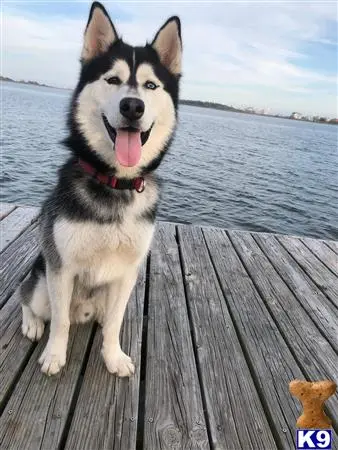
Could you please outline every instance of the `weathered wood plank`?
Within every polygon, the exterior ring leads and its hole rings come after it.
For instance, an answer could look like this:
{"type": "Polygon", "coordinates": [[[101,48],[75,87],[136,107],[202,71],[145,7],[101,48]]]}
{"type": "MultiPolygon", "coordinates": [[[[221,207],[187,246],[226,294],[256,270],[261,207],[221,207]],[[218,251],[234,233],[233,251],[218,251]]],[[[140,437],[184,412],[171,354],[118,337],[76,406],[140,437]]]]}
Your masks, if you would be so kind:
{"type": "Polygon", "coordinates": [[[29,450],[44,449],[48,450],[58,448],[64,431],[68,414],[75,391],[77,381],[79,377],[92,330],[92,324],[85,326],[72,327],[69,340],[67,364],[60,375],[50,378],[41,373],[39,365],[37,361],[47,341],[47,332],[37,346],[11,396],[0,420],[0,449],[22,449],[29,450]]]}
{"type": "Polygon", "coordinates": [[[33,350],[35,345],[23,336],[21,332],[21,324],[20,311],[17,310],[18,315],[13,322],[13,327],[1,338],[0,373],[0,411],[2,410],[11,394],[14,386],[33,350]]]}
{"type": "Polygon", "coordinates": [[[0,220],[4,219],[4,218],[16,208],[16,205],[9,203],[4,202],[0,202],[0,220]]]}
{"type": "MultiPolygon", "coordinates": [[[[277,236],[277,239],[297,262],[304,271],[312,280],[326,295],[332,302],[336,306],[338,306],[338,278],[320,261],[315,256],[299,239],[294,239],[287,236],[277,236]]],[[[338,262],[338,255],[337,257],[337,264],[338,262]]]]}
{"type": "Polygon", "coordinates": [[[147,350],[144,431],[144,449],[176,450],[191,449],[209,449],[208,438],[206,428],[200,389],[190,332],[184,289],[174,225],[159,224],[156,233],[151,252],[150,264],[147,350]]]}
{"type": "Polygon", "coordinates": [[[19,292],[19,287],[11,296],[3,307],[0,312],[0,335],[1,337],[6,333],[8,328],[12,325],[13,319],[17,317],[17,311],[20,307],[19,292]]]}
{"type": "Polygon", "coordinates": [[[274,425],[275,435],[279,438],[278,447],[288,450],[295,447],[294,442],[295,425],[300,409],[298,404],[288,391],[288,383],[295,378],[305,378],[283,338],[242,264],[225,231],[213,229],[206,229],[204,233],[207,245],[224,294],[227,300],[229,309],[236,326],[242,345],[245,349],[251,370],[254,374],[259,391],[269,412],[270,419],[274,425]]]}
{"type": "Polygon", "coordinates": [[[272,449],[277,448],[242,350],[223,295],[211,262],[201,229],[189,226],[178,226],[179,242],[182,254],[187,296],[197,348],[197,355],[209,419],[212,442],[214,448],[227,449],[254,449],[265,448],[272,449]]]}
{"type": "Polygon", "coordinates": [[[119,379],[108,372],[101,357],[102,335],[101,329],[97,331],[95,336],[78,399],[72,420],[65,448],[75,450],[128,449],[135,449],[137,432],[141,355],[144,297],[145,293],[145,264],[139,276],[138,281],[127,307],[122,330],[122,348],[131,356],[136,366],[135,375],[130,379],[119,379]]]}
{"type": "Polygon", "coordinates": [[[338,256],[331,248],[326,245],[325,241],[320,240],[311,238],[301,238],[302,242],[318,257],[338,278],[338,256]]]}
{"type": "MultiPolygon", "coordinates": [[[[303,371],[309,380],[327,379],[338,380],[338,358],[337,354],[304,310],[286,284],[281,278],[250,234],[243,232],[229,232],[230,238],[250,276],[258,289],[275,321],[292,350],[303,371]]],[[[333,396],[326,404],[332,418],[338,423],[338,396],[333,396]]]]}
{"type": "Polygon", "coordinates": [[[21,372],[35,345],[21,334],[21,308],[19,302],[18,289],[10,298],[0,312],[0,410],[3,409],[3,405],[11,391],[17,377],[21,372]]]}
{"type": "Polygon", "coordinates": [[[22,371],[33,349],[35,344],[22,336],[21,329],[21,310],[18,304],[17,293],[15,293],[0,312],[0,328],[1,332],[0,343],[0,410],[2,410],[7,399],[11,392],[17,378],[22,371]]]}
{"type": "Polygon", "coordinates": [[[39,213],[39,209],[31,207],[18,207],[10,214],[0,222],[0,253],[13,241],[36,219],[39,213]]]}
{"type": "Polygon", "coordinates": [[[327,241],[326,239],[325,244],[337,254],[338,254],[338,241],[328,240],[327,241]]]}
{"type": "Polygon", "coordinates": [[[255,233],[253,236],[265,255],[267,256],[271,263],[288,286],[298,300],[336,351],[338,350],[338,318],[337,309],[333,306],[331,302],[311,280],[310,280],[297,263],[282,246],[274,236],[266,234],[255,233]]]}
{"type": "Polygon", "coordinates": [[[0,307],[5,303],[7,299],[15,290],[24,276],[30,268],[38,253],[39,246],[38,241],[38,228],[35,222],[33,223],[13,242],[7,247],[1,255],[0,262],[0,277],[1,281],[0,286],[0,307]]]}

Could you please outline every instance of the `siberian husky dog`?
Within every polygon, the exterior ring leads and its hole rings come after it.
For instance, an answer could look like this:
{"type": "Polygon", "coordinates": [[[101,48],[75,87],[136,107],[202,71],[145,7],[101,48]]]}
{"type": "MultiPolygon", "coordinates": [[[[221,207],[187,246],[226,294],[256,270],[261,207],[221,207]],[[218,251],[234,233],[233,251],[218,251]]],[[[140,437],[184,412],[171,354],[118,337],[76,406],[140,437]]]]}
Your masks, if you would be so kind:
{"type": "Polygon", "coordinates": [[[106,10],[100,3],[93,2],[84,35],[79,81],[72,98],[68,122],[69,135],[64,144],[71,150],[71,156],[60,169],[57,186],[41,208],[41,251],[27,280],[21,285],[22,333],[32,340],[39,340],[44,332],[45,322],[50,321],[49,340],[39,360],[42,372],[50,375],[57,374],[65,364],[70,324],[96,320],[102,325],[103,339],[102,353],[108,371],[121,377],[133,375],[134,367],[131,358],[122,351],[119,340],[119,334],[126,306],[136,281],[140,265],[147,254],[152,239],[158,196],[158,185],[152,172],[157,168],[170,144],[176,123],[182,50],[180,20],[173,16],[160,28],[151,44],[135,48],[122,42],[106,10]]]}

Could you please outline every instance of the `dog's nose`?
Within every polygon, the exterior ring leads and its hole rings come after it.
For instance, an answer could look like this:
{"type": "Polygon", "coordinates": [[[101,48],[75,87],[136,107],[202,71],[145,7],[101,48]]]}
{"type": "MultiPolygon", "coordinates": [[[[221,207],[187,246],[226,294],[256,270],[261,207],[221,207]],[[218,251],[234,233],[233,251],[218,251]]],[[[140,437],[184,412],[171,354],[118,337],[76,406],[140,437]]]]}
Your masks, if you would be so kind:
{"type": "Polygon", "coordinates": [[[124,97],[120,102],[120,113],[126,118],[132,121],[136,120],[141,118],[144,112],[145,106],[143,101],[137,98],[129,97],[124,97]]]}

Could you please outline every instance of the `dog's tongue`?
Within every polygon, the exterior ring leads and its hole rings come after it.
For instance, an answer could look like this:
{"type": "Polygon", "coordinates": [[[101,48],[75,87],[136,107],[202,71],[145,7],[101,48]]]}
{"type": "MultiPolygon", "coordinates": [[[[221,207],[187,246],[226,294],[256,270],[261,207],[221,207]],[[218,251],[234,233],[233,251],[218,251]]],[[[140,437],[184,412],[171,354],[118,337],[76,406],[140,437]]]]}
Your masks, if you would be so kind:
{"type": "Polygon", "coordinates": [[[141,135],[140,131],[128,131],[121,129],[117,129],[117,135],[115,141],[115,148],[116,156],[119,162],[122,166],[126,166],[131,167],[136,165],[139,161],[141,157],[141,135]]]}

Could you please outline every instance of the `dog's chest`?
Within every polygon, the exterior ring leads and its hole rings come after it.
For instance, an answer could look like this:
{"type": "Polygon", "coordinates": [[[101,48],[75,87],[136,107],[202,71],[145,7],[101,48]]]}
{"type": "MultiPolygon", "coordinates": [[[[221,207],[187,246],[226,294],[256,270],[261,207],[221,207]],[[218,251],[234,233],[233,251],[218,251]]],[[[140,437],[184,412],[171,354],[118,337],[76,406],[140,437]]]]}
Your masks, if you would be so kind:
{"type": "Polygon", "coordinates": [[[60,254],[63,264],[68,265],[77,272],[84,272],[89,271],[94,275],[96,283],[106,282],[113,278],[121,276],[128,266],[138,265],[146,254],[150,245],[154,226],[148,222],[137,220],[133,217],[126,216],[121,224],[100,224],[93,222],[74,222],[63,219],[57,222],[54,227],[54,237],[57,249],[60,254]]]}

